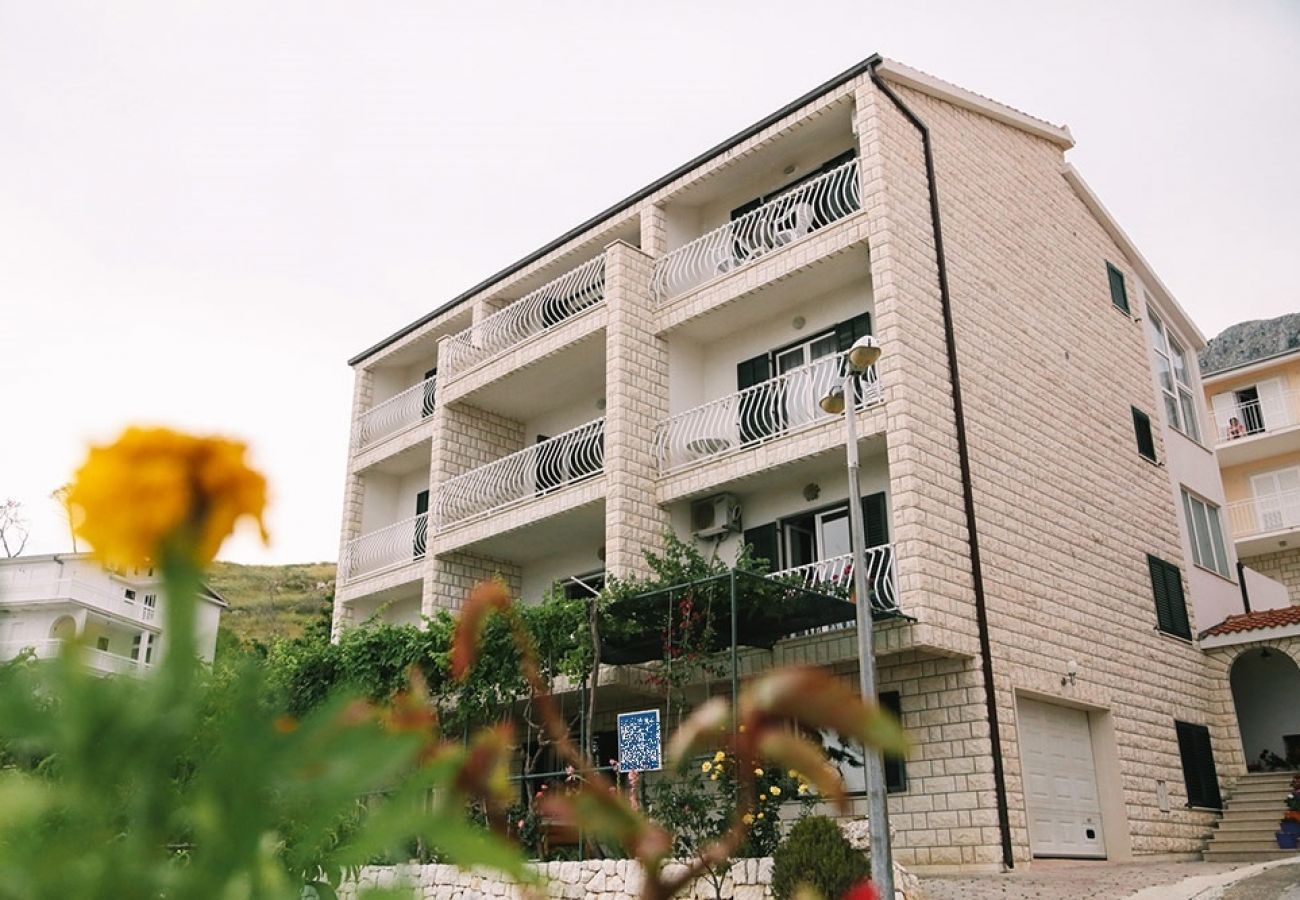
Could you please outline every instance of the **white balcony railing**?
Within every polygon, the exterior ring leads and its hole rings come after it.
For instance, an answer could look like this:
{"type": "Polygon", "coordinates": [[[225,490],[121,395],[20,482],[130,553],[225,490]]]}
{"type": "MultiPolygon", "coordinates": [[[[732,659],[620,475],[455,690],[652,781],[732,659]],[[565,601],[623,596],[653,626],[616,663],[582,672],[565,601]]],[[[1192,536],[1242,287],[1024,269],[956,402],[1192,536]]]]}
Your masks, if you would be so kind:
{"type": "MultiPolygon", "coordinates": [[[[852,555],[847,554],[773,573],[771,577],[786,580],[797,580],[807,589],[837,596],[851,596],[854,586],[852,555]]],[[[899,611],[893,563],[893,546],[886,544],[866,549],[865,555],[867,582],[872,610],[881,613],[895,613],[899,611]]],[[[852,627],[852,623],[845,623],[844,627],[852,627]]]]}
{"type": "Polygon", "coordinates": [[[50,581],[16,584],[0,583],[0,599],[12,602],[37,603],[47,601],[53,602],[71,600],[102,611],[135,621],[152,622],[158,617],[157,598],[161,592],[159,588],[132,588],[137,592],[136,600],[128,599],[124,593],[117,593],[82,579],[68,577],[50,581]],[[154,598],[153,602],[146,602],[146,597],[154,598]]]}
{"type": "Polygon", "coordinates": [[[662,303],[712,279],[746,265],[771,252],[851,214],[861,207],[859,167],[855,159],[797,186],[738,218],[661,257],[655,265],[652,284],[657,301],[662,303]]]}
{"type": "MultiPolygon", "coordinates": [[[[830,416],[820,408],[819,400],[841,383],[841,353],[815,361],[766,381],[670,417],[659,426],[656,439],[656,449],[660,473],[666,474],[807,428],[824,421],[830,416]]],[[[873,367],[857,381],[857,407],[861,409],[881,402],[884,393],[873,367]]]]}
{"type": "Polygon", "coordinates": [[[363,449],[385,438],[410,428],[430,416],[434,409],[436,382],[436,376],[425,380],[376,405],[358,417],[356,431],[356,449],[363,449]]]}
{"type": "Polygon", "coordinates": [[[1237,403],[1214,410],[1214,416],[1218,442],[1224,443],[1260,434],[1272,433],[1300,424],[1300,392],[1291,391],[1250,401],[1237,403]]]}
{"type": "Polygon", "coordinates": [[[1300,491],[1288,491],[1228,504],[1227,508],[1232,534],[1238,539],[1251,536],[1300,528],[1300,491]]]}
{"type": "MultiPolygon", "coordinates": [[[[83,661],[87,667],[102,674],[138,674],[151,668],[151,664],[138,660],[94,648],[82,647],[79,652],[83,661]]],[[[56,638],[31,641],[18,641],[0,642],[0,660],[14,659],[25,650],[31,650],[37,659],[52,659],[58,657],[65,642],[56,638]]]]}
{"type": "Polygon", "coordinates": [[[604,419],[601,418],[446,481],[438,488],[434,508],[436,525],[440,528],[507,507],[521,501],[542,496],[601,472],[604,461],[604,419]]]}
{"type": "Polygon", "coordinates": [[[440,363],[443,377],[462,373],[473,366],[530,338],[562,323],[578,313],[594,306],[604,300],[605,263],[604,256],[600,256],[562,275],[449,339],[446,343],[440,363]]]}
{"type": "Polygon", "coordinates": [[[422,559],[426,554],[428,539],[428,513],[422,513],[411,518],[362,535],[349,542],[345,547],[342,571],[346,580],[352,580],[360,576],[378,573],[422,559]]]}

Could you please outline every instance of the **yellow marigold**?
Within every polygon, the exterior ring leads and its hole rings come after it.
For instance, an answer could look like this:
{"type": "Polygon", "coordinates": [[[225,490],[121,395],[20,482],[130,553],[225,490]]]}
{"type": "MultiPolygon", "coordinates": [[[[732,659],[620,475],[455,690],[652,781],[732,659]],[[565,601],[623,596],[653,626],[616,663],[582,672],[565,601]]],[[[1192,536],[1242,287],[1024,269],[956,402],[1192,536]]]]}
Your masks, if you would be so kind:
{"type": "Polygon", "coordinates": [[[147,429],[133,427],[126,429],[114,444],[93,447],[76,474],[68,497],[77,534],[89,543],[97,556],[111,565],[138,566],[160,558],[164,548],[174,543],[201,566],[211,562],[239,519],[248,516],[257,522],[264,542],[267,536],[262,517],[266,501],[266,480],[245,464],[245,444],[216,437],[198,437],[161,428],[147,429]]]}
{"type": "Polygon", "coordinates": [[[725,752],[722,750],[717,750],[714,756],[714,762],[722,762],[725,758],[725,752]]]}
{"type": "Polygon", "coordinates": [[[792,779],[797,779],[798,775],[797,771],[793,769],[789,769],[787,775],[792,779]]]}
{"type": "Polygon", "coordinates": [[[713,767],[712,762],[706,761],[701,764],[701,771],[705,773],[709,773],[713,767]]]}
{"type": "Polygon", "coordinates": [[[762,802],[767,800],[767,798],[766,794],[762,794],[760,793],[758,797],[758,801],[762,802]]]}
{"type": "Polygon", "coordinates": [[[755,768],[754,771],[755,776],[762,777],[764,774],[764,770],[761,768],[755,768]]]}
{"type": "Polygon", "coordinates": [[[710,777],[710,778],[713,782],[718,780],[718,775],[715,771],[710,777]]]}
{"type": "Polygon", "coordinates": [[[781,792],[781,788],[776,785],[772,785],[769,790],[772,796],[780,796],[781,792]]]}
{"type": "Polygon", "coordinates": [[[756,817],[756,818],[761,820],[765,818],[765,814],[763,812],[759,812],[756,817]]]}
{"type": "Polygon", "coordinates": [[[808,789],[808,785],[802,783],[798,785],[798,793],[802,795],[803,794],[807,793],[808,789]]]}
{"type": "Polygon", "coordinates": [[[754,822],[754,818],[753,814],[747,813],[743,817],[743,821],[745,825],[750,825],[754,822]]]}

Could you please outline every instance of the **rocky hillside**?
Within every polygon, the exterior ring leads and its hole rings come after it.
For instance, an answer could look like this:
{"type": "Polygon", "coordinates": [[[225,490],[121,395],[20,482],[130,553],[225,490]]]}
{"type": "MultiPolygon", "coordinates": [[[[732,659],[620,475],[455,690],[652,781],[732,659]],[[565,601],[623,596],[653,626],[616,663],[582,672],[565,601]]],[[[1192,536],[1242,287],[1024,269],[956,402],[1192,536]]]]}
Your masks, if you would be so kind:
{"type": "Polygon", "coordinates": [[[1209,342],[1206,348],[1200,355],[1199,362],[1202,373],[1211,373],[1300,348],[1300,312],[1266,320],[1245,321],[1231,326],[1209,342]]]}
{"type": "Polygon", "coordinates": [[[298,637],[308,623],[320,616],[322,609],[333,602],[335,563],[319,563],[264,566],[217,562],[207,577],[208,584],[229,601],[231,608],[222,614],[222,629],[245,643],[265,642],[275,636],[298,637]]]}

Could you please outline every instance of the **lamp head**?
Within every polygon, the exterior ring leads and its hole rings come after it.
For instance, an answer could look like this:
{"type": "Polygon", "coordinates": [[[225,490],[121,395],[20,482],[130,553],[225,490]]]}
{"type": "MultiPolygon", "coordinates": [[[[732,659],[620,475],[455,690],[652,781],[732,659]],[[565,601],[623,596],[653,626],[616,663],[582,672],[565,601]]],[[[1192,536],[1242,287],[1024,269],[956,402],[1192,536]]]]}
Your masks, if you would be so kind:
{"type": "Polygon", "coordinates": [[[881,354],[881,349],[872,335],[867,335],[858,339],[847,352],[847,357],[851,368],[856,372],[864,371],[874,364],[879,358],[881,354]]]}
{"type": "Polygon", "coordinates": [[[835,386],[824,396],[820,399],[819,404],[822,410],[831,415],[837,415],[843,412],[845,408],[844,390],[841,386],[835,386]]]}

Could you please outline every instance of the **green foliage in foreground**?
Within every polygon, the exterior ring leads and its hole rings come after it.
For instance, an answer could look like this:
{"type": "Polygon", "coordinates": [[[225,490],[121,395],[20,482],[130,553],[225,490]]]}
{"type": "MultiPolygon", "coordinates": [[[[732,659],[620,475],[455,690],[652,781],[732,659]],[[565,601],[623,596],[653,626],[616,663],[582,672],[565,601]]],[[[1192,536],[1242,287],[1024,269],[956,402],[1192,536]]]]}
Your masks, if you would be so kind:
{"type": "Polygon", "coordinates": [[[0,900],[119,900],[125,898],[300,900],[307,885],[328,900],[347,869],[388,854],[402,853],[412,840],[421,840],[444,859],[464,865],[482,864],[522,874],[516,850],[467,822],[456,780],[468,753],[459,743],[435,745],[427,722],[387,718],[369,705],[341,696],[326,700],[302,720],[280,715],[265,703],[267,690],[262,669],[251,661],[208,677],[171,657],[151,679],[98,678],[88,675],[72,655],[51,664],[21,659],[0,669],[0,900]]]}
{"type": "Polygon", "coordinates": [[[842,897],[853,885],[870,878],[870,860],[867,854],[852,847],[834,820],[821,816],[810,816],[797,822],[773,854],[772,892],[776,900],[787,900],[798,895],[798,889],[804,886],[814,888],[821,897],[842,897]]]}

